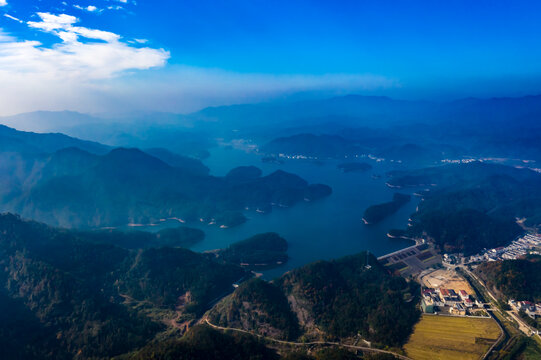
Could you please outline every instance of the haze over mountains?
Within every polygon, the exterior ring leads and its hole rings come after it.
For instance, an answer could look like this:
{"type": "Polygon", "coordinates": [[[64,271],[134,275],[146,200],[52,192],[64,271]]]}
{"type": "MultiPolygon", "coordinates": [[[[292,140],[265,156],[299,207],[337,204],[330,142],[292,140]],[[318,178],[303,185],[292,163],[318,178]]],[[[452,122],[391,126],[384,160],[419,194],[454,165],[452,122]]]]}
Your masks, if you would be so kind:
{"type": "Polygon", "coordinates": [[[117,148],[109,151],[108,147],[99,144],[82,141],[59,134],[39,134],[20,132],[4,127],[3,176],[4,186],[1,195],[4,209],[52,224],[73,227],[97,227],[138,223],[149,224],[168,218],[181,218],[193,221],[198,220],[224,227],[238,225],[246,219],[239,210],[249,207],[269,211],[272,205],[289,206],[304,200],[314,200],[330,194],[331,189],[323,185],[310,185],[298,176],[280,171],[262,177],[260,172],[255,176],[240,169],[232,176],[221,178],[210,176],[206,167],[197,160],[173,154],[164,149],[151,149],[150,153],[167,160],[169,164],[138,149],[117,148]],[[104,154],[100,155],[80,149],[77,145],[85,149],[104,154]]]}
{"type": "Polygon", "coordinates": [[[410,149],[411,157],[421,155],[432,159],[442,145],[450,145],[443,151],[455,155],[475,153],[490,156],[519,156],[540,157],[540,150],[536,140],[541,133],[541,126],[537,120],[541,114],[541,96],[529,96],[518,98],[465,99],[448,102],[407,101],[381,97],[350,95],[327,99],[240,105],[207,108],[195,113],[183,115],[160,113],[139,114],[118,116],[93,116],[70,112],[38,112],[0,118],[0,123],[24,130],[58,132],[111,145],[146,148],[165,147],[180,154],[201,157],[206,155],[205,151],[215,143],[216,139],[252,138],[260,142],[267,142],[279,137],[303,134],[323,134],[343,137],[346,142],[360,142],[366,147],[378,147],[382,155],[398,151],[395,146],[414,145],[425,149],[410,149]]]}
{"type": "MultiPolygon", "coordinates": [[[[334,196],[332,188],[319,178],[350,177],[352,186],[341,190],[343,198],[355,192],[379,192],[378,187],[400,188],[399,193],[378,200],[364,208],[356,204],[359,224],[364,213],[366,226],[386,228],[388,219],[412,202],[419,203],[401,230],[392,230],[406,238],[428,241],[436,251],[473,255],[487,248],[507,245],[520,234],[541,229],[541,145],[537,140],[541,134],[541,96],[510,99],[468,99],[447,103],[416,102],[355,95],[322,100],[209,108],[191,115],[147,114],[114,118],[70,113],[37,112],[1,119],[4,124],[57,132],[41,133],[0,126],[0,209],[10,213],[0,216],[0,264],[4,264],[0,302],[15,309],[13,316],[6,315],[0,334],[16,341],[5,348],[20,358],[72,358],[76,354],[82,359],[118,357],[122,359],[153,357],[208,358],[208,351],[223,354],[252,354],[257,358],[280,358],[276,352],[249,336],[223,335],[200,324],[207,322],[279,339],[300,342],[308,340],[342,342],[358,337],[373,342],[371,346],[400,352],[418,320],[418,284],[377,261],[376,256],[365,252],[330,261],[320,261],[290,270],[272,282],[249,278],[292,261],[289,240],[280,234],[280,223],[273,219],[271,232],[259,231],[220,249],[199,253],[185,249],[205,241],[205,232],[226,231],[258,216],[295,207],[307,212],[334,196]],[[215,176],[215,152],[251,154],[250,162],[215,176]],[[310,168],[306,179],[285,168],[284,164],[293,165],[287,169],[310,168]],[[155,232],[121,230],[128,226],[142,226],[155,232]],[[176,226],[160,228],[169,221],[176,226]]],[[[352,211],[349,207],[336,206],[329,211],[352,211]]],[[[317,248],[317,237],[307,246],[317,248]]],[[[306,222],[322,221],[316,217],[306,222]]]]}
{"type": "Polygon", "coordinates": [[[209,170],[196,157],[208,157],[208,150],[219,142],[255,146],[256,151],[271,156],[298,156],[316,159],[337,159],[367,157],[418,166],[437,165],[443,160],[459,161],[466,158],[497,157],[541,160],[541,145],[536,140],[541,134],[541,125],[536,121],[541,115],[541,97],[468,99],[445,103],[394,100],[389,98],[351,95],[330,99],[208,108],[189,115],[148,114],[113,119],[68,112],[37,112],[0,119],[6,124],[83,134],[88,140],[81,140],[58,133],[39,134],[19,131],[4,126],[0,127],[3,178],[2,202],[7,209],[52,224],[68,226],[104,226],[132,223],[150,223],[171,217],[199,220],[229,227],[244,222],[239,210],[247,207],[268,212],[271,205],[289,206],[304,199],[316,199],[329,193],[324,187],[310,186],[300,178],[279,171],[264,177],[239,169],[234,177],[218,178],[209,175],[209,170]],[[136,146],[144,150],[115,149],[114,146],[136,146]],[[105,139],[109,146],[97,142],[105,139]]]}
{"type": "Polygon", "coordinates": [[[0,360],[540,360],[541,354],[541,52],[540,1],[287,1],[0,0],[0,360]]]}

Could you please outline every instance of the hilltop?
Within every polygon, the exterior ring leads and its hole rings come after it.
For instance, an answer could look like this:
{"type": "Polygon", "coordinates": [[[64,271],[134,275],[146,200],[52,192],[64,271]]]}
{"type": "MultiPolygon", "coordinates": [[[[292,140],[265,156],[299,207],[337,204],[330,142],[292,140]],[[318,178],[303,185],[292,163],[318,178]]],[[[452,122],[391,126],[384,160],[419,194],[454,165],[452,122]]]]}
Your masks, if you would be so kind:
{"type": "Polygon", "coordinates": [[[364,338],[377,343],[394,346],[401,345],[406,340],[419,316],[416,306],[418,286],[400,277],[391,275],[371,254],[363,253],[335,260],[316,262],[291,271],[269,284],[264,284],[255,280],[240,287],[230,296],[215,307],[210,314],[210,319],[217,322],[222,326],[237,327],[280,338],[294,338],[302,334],[307,338],[337,339],[350,337],[359,334],[364,338]],[[366,267],[368,258],[371,268],[366,267]]]}

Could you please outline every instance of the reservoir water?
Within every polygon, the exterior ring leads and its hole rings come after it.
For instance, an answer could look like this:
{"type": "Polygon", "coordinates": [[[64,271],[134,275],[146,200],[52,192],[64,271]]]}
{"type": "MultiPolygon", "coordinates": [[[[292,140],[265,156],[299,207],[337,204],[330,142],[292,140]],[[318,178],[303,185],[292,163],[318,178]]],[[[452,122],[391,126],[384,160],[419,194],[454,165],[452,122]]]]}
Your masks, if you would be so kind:
{"type": "MultiPolygon", "coordinates": [[[[211,150],[211,156],[204,162],[211,169],[211,175],[222,176],[236,166],[254,165],[262,169],[265,175],[279,169],[299,175],[311,183],[323,183],[332,187],[334,193],[327,198],[313,202],[302,202],[290,208],[273,208],[272,213],[262,214],[250,210],[245,214],[249,219],[245,224],[229,229],[221,229],[217,227],[198,224],[187,225],[200,228],[206,232],[205,240],[190,248],[195,251],[203,251],[226,247],[232,243],[249,237],[258,233],[273,231],[278,233],[289,242],[288,254],[291,259],[281,267],[263,272],[265,278],[272,279],[289,270],[317,260],[337,258],[367,250],[378,256],[412,245],[410,241],[399,239],[391,239],[386,236],[388,230],[394,228],[405,228],[409,217],[415,210],[419,200],[415,197],[397,212],[380,223],[373,225],[364,225],[361,219],[364,211],[368,206],[378,203],[390,201],[396,190],[391,189],[385,185],[385,173],[390,170],[400,168],[400,164],[379,163],[368,160],[373,166],[372,170],[360,173],[354,172],[344,173],[337,168],[338,161],[326,161],[321,163],[299,160],[286,160],[284,164],[263,163],[260,156],[254,153],[228,147],[218,147],[211,150]],[[372,174],[384,176],[375,179],[372,174]]],[[[157,227],[152,227],[154,231],[165,226],[179,226],[177,221],[169,221],[157,227]]]]}

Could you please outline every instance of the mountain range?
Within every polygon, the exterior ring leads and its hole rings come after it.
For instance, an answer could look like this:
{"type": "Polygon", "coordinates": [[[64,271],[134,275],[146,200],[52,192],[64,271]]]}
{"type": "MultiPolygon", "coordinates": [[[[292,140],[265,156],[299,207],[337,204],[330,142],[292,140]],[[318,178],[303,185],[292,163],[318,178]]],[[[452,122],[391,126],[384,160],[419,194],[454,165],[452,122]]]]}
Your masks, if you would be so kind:
{"type": "Polygon", "coordinates": [[[273,204],[281,206],[291,206],[300,201],[317,199],[330,194],[331,189],[323,185],[311,185],[296,175],[279,170],[263,177],[260,170],[256,176],[244,176],[242,169],[236,170],[237,176],[216,177],[209,175],[209,170],[199,160],[176,154],[161,148],[148,149],[148,153],[134,148],[112,148],[93,142],[84,141],[61,134],[43,134],[23,132],[2,126],[0,136],[4,148],[0,151],[2,182],[3,187],[0,191],[0,203],[4,211],[10,211],[51,224],[69,227],[98,227],[157,222],[167,218],[181,218],[185,221],[202,221],[225,227],[237,225],[246,220],[242,212],[246,208],[271,210],[273,204]]]}

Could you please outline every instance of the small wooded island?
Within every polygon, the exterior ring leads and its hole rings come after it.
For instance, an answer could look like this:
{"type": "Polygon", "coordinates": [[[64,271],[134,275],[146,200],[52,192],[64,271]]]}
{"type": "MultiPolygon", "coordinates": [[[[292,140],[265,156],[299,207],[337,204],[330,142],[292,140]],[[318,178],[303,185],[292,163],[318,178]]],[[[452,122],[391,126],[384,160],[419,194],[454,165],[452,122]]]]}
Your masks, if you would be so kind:
{"type": "Polygon", "coordinates": [[[372,169],[372,165],[368,164],[369,163],[355,162],[350,162],[346,163],[342,163],[338,165],[337,166],[338,169],[345,173],[354,172],[364,172],[369,170],[372,169]]]}
{"type": "Polygon", "coordinates": [[[406,194],[395,193],[392,201],[380,204],[369,206],[365,211],[362,219],[365,224],[374,224],[381,221],[387,217],[397,212],[400,208],[411,200],[411,196],[406,194]]]}

